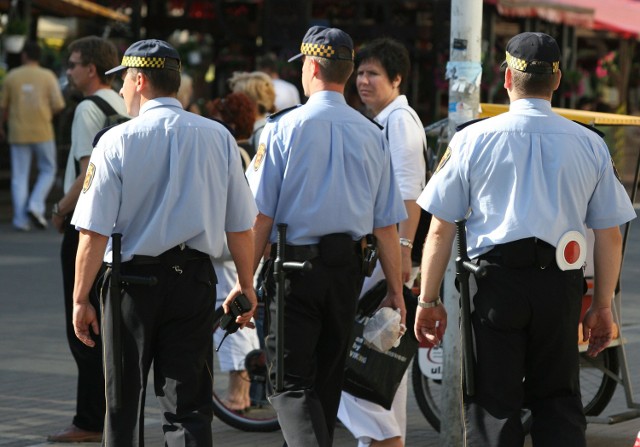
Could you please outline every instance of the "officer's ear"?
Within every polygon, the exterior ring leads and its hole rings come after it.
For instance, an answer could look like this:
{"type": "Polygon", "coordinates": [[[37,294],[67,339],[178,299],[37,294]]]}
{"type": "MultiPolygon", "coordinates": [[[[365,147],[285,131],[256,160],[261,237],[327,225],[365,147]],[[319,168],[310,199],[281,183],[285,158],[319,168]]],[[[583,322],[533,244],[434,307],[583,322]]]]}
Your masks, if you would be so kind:
{"type": "Polygon", "coordinates": [[[311,65],[312,77],[316,77],[317,78],[320,71],[320,65],[316,59],[314,58],[309,58],[309,61],[311,65]]]}
{"type": "Polygon", "coordinates": [[[555,73],[556,77],[554,82],[553,91],[556,91],[559,87],[561,82],[562,74],[561,70],[559,68],[556,74],[555,73]]]}
{"type": "Polygon", "coordinates": [[[504,81],[504,88],[507,90],[511,90],[513,85],[511,68],[507,66],[505,70],[504,81]]]}

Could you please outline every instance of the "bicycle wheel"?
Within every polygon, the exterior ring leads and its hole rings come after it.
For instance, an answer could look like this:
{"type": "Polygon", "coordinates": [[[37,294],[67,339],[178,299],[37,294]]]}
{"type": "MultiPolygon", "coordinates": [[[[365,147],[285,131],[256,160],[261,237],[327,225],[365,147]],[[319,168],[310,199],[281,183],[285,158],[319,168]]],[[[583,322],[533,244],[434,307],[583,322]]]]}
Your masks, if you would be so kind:
{"type": "MultiPolygon", "coordinates": [[[[616,349],[609,348],[604,350],[595,358],[588,357],[585,353],[580,354],[580,381],[582,398],[585,414],[589,416],[598,416],[609,403],[615,391],[617,381],[605,373],[608,372],[617,377],[619,370],[619,364],[618,353],[616,349]]],[[[440,389],[442,380],[433,380],[423,374],[417,361],[414,360],[412,370],[412,381],[415,397],[419,408],[429,423],[436,431],[440,432],[440,412],[439,407],[441,396],[440,389]]],[[[523,427],[527,433],[531,423],[531,416],[529,410],[523,409],[522,414],[523,427]]]]}
{"type": "Polygon", "coordinates": [[[585,414],[588,416],[596,416],[600,414],[609,403],[615,391],[617,381],[613,378],[606,374],[607,371],[617,377],[619,370],[619,362],[617,349],[613,348],[604,349],[597,357],[592,358],[583,353],[580,354],[580,382],[582,398],[585,414]]]}
{"type": "Polygon", "coordinates": [[[214,351],[213,374],[213,391],[212,402],[214,415],[228,425],[243,431],[254,432],[268,432],[275,431],[280,428],[275,410],[271,406],[266,397],[270,383],[267,376],[266,357],[264,351],[259,348],[246,354],[245,365],[251,384],[251,406],[247,409],[240,411],[228,408],[224,401],[229,385],[229,371],[221,371],[218,353],[214,351]]]}
{"type": "Polygon", "coordinates": [[[414,393],[418,406],[425,417],[432,427],[438,432],[440,431],[440,412],[439,407],[441,399],[441,380],[430,379],[422,373],[419,363],[414,357],[412,369],[412,382],[414,393]]]}

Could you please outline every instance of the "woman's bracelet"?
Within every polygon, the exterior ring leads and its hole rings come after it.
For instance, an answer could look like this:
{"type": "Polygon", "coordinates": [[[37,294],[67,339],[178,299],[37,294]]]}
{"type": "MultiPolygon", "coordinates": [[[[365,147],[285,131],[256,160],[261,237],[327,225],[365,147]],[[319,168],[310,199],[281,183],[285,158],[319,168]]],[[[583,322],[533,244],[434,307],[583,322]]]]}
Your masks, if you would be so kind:
{"type": "Polygon", "coordinates": [[[411,249],[413,248],[413,244],[412,241],[406,238],[400,238],[399,240],[401,246],[410,248],[411,249]]]}

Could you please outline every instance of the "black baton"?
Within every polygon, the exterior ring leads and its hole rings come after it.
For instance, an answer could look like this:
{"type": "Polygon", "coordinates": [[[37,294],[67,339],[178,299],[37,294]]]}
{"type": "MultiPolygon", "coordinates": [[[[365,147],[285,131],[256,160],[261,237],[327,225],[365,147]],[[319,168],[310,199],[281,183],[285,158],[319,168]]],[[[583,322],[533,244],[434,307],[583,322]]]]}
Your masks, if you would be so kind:
{"type": "Polygon", "coordinates": [[[466,219],[455,221],[456,226],[457,246],[456,269],[456,276],[460,289],[461,329],[463,344],[463,360],[465,389],[468,396],[473,396],[475,393],[474,370],[474,359],[473,338],[471,316],[471,299],[469,289],[469,277],[471,273],[480,278],[486,275],[486,269],[471,262],[467,253],[466,230],[465,225],[466,219]]]}
{"type": "Polygon", "coordinates": [[[121,307],[122,293],[121,286],[122,284],[120,266],[121,268],[121,240],[122,234],[115,232],[112,236],[112,258],[110,284],[110,293],[109,297],[112,317],[111,320],[111,326],[112,330],[111,339],[113,362],[113,380],[112,384],[113,388],[113,406],[120,409],[122,396],[121,386],[122,378],[122,360],[121,319],[121,307]]]}
{"type": "Polygon", "coordinates": [[[281,223],[277,225],[277,238],[276,257],[274,261],[274,269],[273,273],[276,287],[276,296],[277,300],[276,309],[276,368],[275,393],[282,392],[284,388],[284,305],[285,283],[286,271],[295,270],[310,271],[313,265],[308,261],[300,262],[285,262],[285,256],[286,234],[287,224],[281,223]]]}
{"type": "Polygon", "coordinates": [[[113,377],[112,381],[113,393],[113,406],[120,409],[122,400],[122,374],[123,362],[122,349],[121,326],[122,316],[121,312],[122,290],[122,285],[125,283],[152,286],[157,284],[157,279],[154,275],[150,277],[126,276],[121,275],[121,243],[122,233],[115,233],[111,235],[112,241],[112,256],[109,299],[111,308],[112,318],[111,324],[112,332],[111,339],[113,362],[113,377]]]}

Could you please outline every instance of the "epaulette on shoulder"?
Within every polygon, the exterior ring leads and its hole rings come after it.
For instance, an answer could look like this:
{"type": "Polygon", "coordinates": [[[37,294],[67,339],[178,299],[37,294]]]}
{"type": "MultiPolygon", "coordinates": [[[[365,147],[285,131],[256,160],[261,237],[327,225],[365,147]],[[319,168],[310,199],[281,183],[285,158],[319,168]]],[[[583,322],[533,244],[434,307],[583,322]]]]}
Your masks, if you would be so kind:
{"type": "Polygon", "coordinates": [[[594,132],[602,138],[604,138],[606,134],[593,126],[579,121],[573,120],[576,123],[594,132]]]}
{"type": "Polygon", "coordinates": [[[385,129],[384,128],[381,124],[376,121],[368,116],[363,114],[363,116],[367,118],[367,119],[373,123],[381,130],[385,129]]]}
{"type": "Polygon", "coordinates": [[[100,139],[107,131],[116,126],[120,124],[117,123],[110,126],[108,126],[100,130],[95,136],[92,143],[92,147],[95,148],[97,145],[100,139]]]}
{"type": "Polygon", "coordinates": [[[456,127],[456,131],[460,131],[469,126],[476,123],[486,119],[486,117],[484,118],[479,118],[468,121],[457,126],[456,127]]]}
{"type": "Polygon", "coordinates": [[[295,109],[299,107],[300,105],[299,103],[298,105],[292,106],[281,110],[275,113],[269,115],[267,118],[268,121],[272,121],[295,109]]]}

